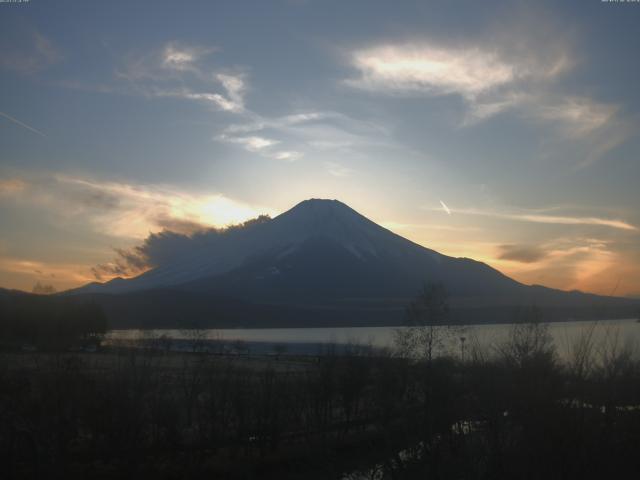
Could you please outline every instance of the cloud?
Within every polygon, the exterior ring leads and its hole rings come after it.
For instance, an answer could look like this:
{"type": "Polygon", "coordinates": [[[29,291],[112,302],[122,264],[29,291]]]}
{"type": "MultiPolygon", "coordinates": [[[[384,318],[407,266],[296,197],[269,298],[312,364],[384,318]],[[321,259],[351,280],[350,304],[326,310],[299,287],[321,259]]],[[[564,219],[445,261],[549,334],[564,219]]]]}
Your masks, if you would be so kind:
{"type": "Polygon", "coordinates": [[[209,69],[205,66],[205,60],[211,53],[218,51],[216,47],[210,46],[185,44],[181,42],[171,41],[158,48],[144,52],[133,50],[125,54],[116,71],[116,78],[136,82],[147,82],[158,83],[180,79],[200,79],[205,80],[207,76],[211,77],[209,69]]]}
{"type": "Polygon", "coordinates": [[[272,139],[256,135],[252,136],[236,136],[225,134],[222,134],[216,137],[216,139],[223,142],[240,145],[246,150],[253,153],[259,153],[265,157],[288,162],[293,162],[303,157],[303,153],[295,150],[277,150],[275,151],[271,148],[281,143],[279,140],[272,139]]]}
{"type": "Polygon", "coordinates": [[[389,139],[390,133],[388,129],[371,121],[363,121],[335,111],[309,111],[293,113],[279,117],[264,117],[251,112],[246,122],[233,124],[223,130],[224,137],[242,136],[258,132],[268,132],[276,134],[280,137],[287,137],[292,142],[316,149],[338,149],[364,145],[389,146],[389,139]]]}
{"type": "MultiPolygon", "coordinates": [[[[599,226],[629,231],[639,231],[638,227],[622,220],[596,217],[570,216],[552,215],[528,211],[510,212],[505,212],[489,210],[469,209],[450,209],[451,212],[459,214],[490,217],[508,220],[536,223],[570,225],[584,225],[599,226]]],[[[440,208],[428,208],[429,210],[442,211],[440,208]]]]}
{"type": "Polygon", "coordinates": [[[618,241],[594,238],[566,237],[550,240],[536,247],[525,245],[497,245],[497,262],[503,259],[508,261],[500,265],[501,270],[525,283],[543,284],[550,287],[568,290],[574,289],[608,295],[621,294],[638,288],[638,271],[637,252],[625,252],[618,241]],[[542,253],[541,257],[535,258],[537,253],[542,253]]]}
{"type": "Polygon", "coordinates": [[[635,123],[621,116],[621,106],[603,102],[575,90],[568,92],[558,80],[577,65],[579,56],[574,51],[570,33],[551,18],[529,12],[514,21],[510,27],[502,26],[472,39],[453,41],[420,38],[409,41],[383,41],[365,47],[348,49],[345,57],[355,73],[343,80],[346,85],[378,96],[429,97],[456,96],[463,102],[464,112],[459,123],[460,127],[470,127],[507,112],[530,124],[550,128],[553,141],[561,143],[572,142],[572,148],[583,151],[574,167],[581,168],[590,166],[631,137],[636,130],[635,123]]]}
{"type": "Polygon", "coordinates": [[[0,179],[0,196],[5,195],[9,196],[17,194],[21,192],[26,188],[27,184],[23,180],[17,179],[0,179]]]}
{"type": "Polygon", "coordinates": [[[170,42],[155,50],[147,53],[133,52],[126,55],[116,74],[117,84],[99,89],[106,92],[141,95],[151,98],[170,98],[200,103],[216,110],[232,113],[240,120],[218,132],[213,138],[218,141],[237,145],[250,152],[279,161],[292,162],[299,160],[312,150],[338,150],[342,153],[352,152],[356,148],[376,146],[389,146],[389,132],[371,122],[358,120],[334,111],[298,111],[278,117],[263,116],[252,111],[246,105],[247,94],[250,89],[246,69],[236,66],[217,66],[209,63],[208,58],[217,48],[174,42],[170,42]]]}
{"type": "Polygon", "coordinates": [[[543,37],[538,33],[532,33],[530,26],[525,26],[521,32],[514,32],[490,40],[479,38],[465,44],[454,44],[424,40],[409,42],[387,42],[365,48],[351,50],[347,53],[348,61],[358,74],[345,80],[346,85],[378,95],[431,97],[455,95],[461,98],[467,108],[460,126],[471,126],[507,111],[513,111],[523,119],[549,123],[567,140],[579,138],[587,144],[590,153],[581,166],[589,165],[627,138],[630,129],[617,117],[620,109],[617,105],[603,103],[584,95],[569,94],[554,90],[556,80],[571,69],[577,63],[568,44],[558,32],[543,37]],[[557,39],[553,43],[548,38],[557,39]]]}
{"type": "Polygon", "coordinates": [[[550,123],[560,139],[582,147],[583,151],[582,159],[574,166],[579,169],[587,167],[598,161],[607,153],[622,144],[636,132],[636,121],[620,114],[621,108],[617,105],[598,102],[588,97],[566,96],[551,97],[546,98],[531,98],[522,110],[522,114],[536,121],[550,123]],[[576,144],[577,139],[580,143],[576,144]]]}
{"type": "Polygon", "coordinates": [[[358,120],[334,111],[318,111],[298,112],[278,117],[264,117],[246,110],[247,121],[243,123],[235,123],[225,128],[215,139],[222,142],[240,144],[248,151],[258,152],[265,157],[290,162],[298,160],[311,150],[341,150],[342,152],[356,148],[374,146],[389,147],[393,146],[388,139],[389,131],[371,122],[358,120]],[[276,145],[287,148],[272,149],[276,145]]]}
{"type": "Polygon", "coordinates": [[[212,104],[221,110],[234,112],[241,111],[241,107],[237,104],[220,94],[216,93],[197,93],[186,91],[180,92],[158,92],[156,96],[171,96],[186,99],[200,101],[212,104]]]}
{"type": "Polygon", "coordinates": [[[165,68],[169,68],[182,71],[190,69],[194,62],[194,56],[191,52],[182,50],[175,49],[172,45],[168,45],[165,49],[163,57],[162,64],[165,68]]]}
{"type": "Polygon", "coordinates": [[[594,131],[607,125],[614,117],[619,108],[615,105],[604,104],[596,102],[589,98],[585,97],[564,97],[552,103],[544,103],[531,106],[531,111],[534,116],[540,119],[553,121],[563,125],[570,136],[577,137],[588,135],[594,131]]]}
{"type": "Polygon", "coordinates": [[[28,291],[33,285],[33,281],[36,279],[42,283],[50,283],[51,279],[55,279],[56,284],[60,287],[64,286],[69,287],[89,282],[94,279],[88,270],[86,265],[81,264],[53,263],[30,259],[20,258],[12,258],[4,256],[0,256],[0,278],[6,277],[7,272],[13,278],[17,277],[24,279],[21,287],[28,291]]]}
{"type": "Polygon", "coordinates": [[[304,155],[300,152],[296,151],[277,151],[270,155],[270,157],[275,159],[289,162],[293,162],[301,158],[304,155]]]}
{"type": "Polygon", "coordinates": [[[438,42],[424,39],[411,42],[389,42],[362,49],[354,49],[347,53],[349,63],[360,75],[345,80],[346,85],[379,94],[411,96],[432,96],[457,95],[463,98],[471,110],[476,110],[478,115],[486,117],[501,111],[514,104],[523,93],[538,89],[540,85],[548,84],[572,68],[574,63],[568,48],[562,40],[550,46],[548,39],[542,42],[538,40],[524,41],[531,33],[520,32],[502,37],[499,41],[479,38],[463,43],[438,42]]]}
{"type": "Polygon", "coordinates": [[[470,103],[468,111],[462,123],[463,126],[471,126],[505,111],[510,110],[523,119],[551,127],[555,137],[562,141],[574,142],[578,140],[584,145],[588,153],[585,159],[578,166],[584,167],[593,163],[610,150],[616,147],[626,140],[633,131],[629,121],[619,116],[620,109],[618,105],[599,102],[589,97],[538,92],[534,91],[526,93],[521,92],[490,96],[470,103]]]}
{"type": "Polygon", "coordinates": [[[212,105],[219,110],[235,113],[241,113],[245,111],[244,100],[244,95],[246,87],[245,76],[241,75],[232,76],[228,75],[224,75],[224,80],[219,82],[224,89],[226,94],[208,92],[199,92],[184,87],[178,88],[159,87],[151,86],[145,87],[145,94],[156,97],[170,97],[201,102],[205,104],[212,105]]]}
{"type": "Polygon", "coordinates": [[[196,220],[192,220],[162,215],[159,215],[154,218],[155,225],[160,229],[188,235],[211,227],[196,220]]]}
{"type": "Polygon", "coordinates": [[[248,122],[240,124],[233,124],[224,129],[224,133],[228,135],[243,134],[269,129],[278,130],[286,130],[288,127],[339,118],[346,118],[337,112],[311,111],[305,112],[295,113],[279,117],[265,117],[255,114],[252,115],[248,122]]]}
{"type": "Polygon", "coordinates": [[[91,270],[96,279],[101,280],[116,277],[129,277],[137,275],[149,269],[168,265],[198,249],[205,247],[214,248],[220,243],[229,240],[229,236],[240,230],[248,229],[270,220],[270,216],[257,216],[257,217],[241,223],[223,228],[204,228],[188,233],[184,233],[167,230],[149,234],[141,244],[130,249],[114,249],[117,256],[111,261],[94,266],[91,270]]]}
{"type": "Polygon", "coordinates": [[[246,104],[246,97],[249,90],[246,69],[236,67],[219,67],[206,64],[206,59],[215,48],[182,44],[171,42],[154,52],[143,54],[129,54],[118,71],[117,78],[126,82],[114,91],[131,94],[139,94],[152,98],[172,98],[197,102],[225,112],[233,113],[242,120],[225,128],[214,137],[217,141],[239,145],[247,151],[280,161],[292,162],[301,159],[310,149],[350,149],[356,146],[382,145],[389,133],[370,122],[359,121],[334,111],[301,111],[278,117],[265,117],[250,110],[246,104]]]}
{"type": "Polygon", "coordinates": [[[231,111],[240,111],[244,110],[244,97],[246,90],[246,83],[244,75],[234,74],[236,75],[228,74],[217,74],[216,77],[218,81],[222,84],[227,93],[228,98],[231,104],[235,106],[231,111]]]}
{"type": "Polygon", "coordinates": [[[354,172],[352,169],[335,162],[325,162],[325,167],[330,175],[340,178],[348,177],[354,172]]]}
{"type": "Polygon", "coordinates": [[[128,250],[116,248],[115,250],[117,257],[111,261],[99,264],[91,268],[92,275],[99,281],[115,277],[128,277],[137,275],[151,268],[149,261],[143,250],[138,247],[128,250]]]}
{"type": "Polygon", "coordinates": [[[235,113],[240,113],[245,110],[244,101],[244,95],[246,87],[245,75],[224,75],[220,74],[215,76],[226,92],[226,96],[219,93],[203,93],[195,92],[185,89],[175,91],[155,90],[155,96],[170,96],[192,100],[200,101],[212,104],[218,109],[235,113]]]}
{"type": "Polygon", "coordinates": [[[0,68],[26,75],[36,73],[60,61],[63,57],[58,48],[45,36],[37,32],[33,32],[26,34],[20,32],[21,36],[12,35],[17,38],[3,39],[5,45],[0,51],[0,68]]]}
{"type": "Polygon", "coordinates": [[[408,223],[403,223],[388,221],[378,223],[383,227],[393,231],[402,230],[427,230],[462,233],[477,232],[481,230],[481,228],[469,226],[461,226],[447,225],[428,223],[424,224],[408,223]]]}
{"type": "Polygon", "coordinates": [[[160,63],[164,68],[183,72],[188,71],[201,74],[198,64],[201,59],[218,50],[214,47],[210,47],[187,45],[176,42],[170,42],[164,46],[162,50],[160,63]]]}
{"type": "Polygon", "coordinates": [[[141,184],[126,182],[107,181],[71,175],[42,173],[21,179],[0,180],[0,186],[17,201],[44,209],[57,219],[75,219],[91,226],[94,231],[114,237],[134,239],[146,238],[149,233],[168,228],[182,232],[191,232],[201,229],[239,223],[263,213],[274,214],[273,210],[240,202],[220,194],[186,192],[167,185],[141,184]]]}
{"type": "Polygon", "coordinates": [[[200,194],[189,193],[160,185],[141,185],[113,182],[102,182],[75,177],[58,176],[58,180],[69,187],[76,186],[83,190],[101,194],[115,199],[118,203],[116,207],[97,217],[95,221],[98,225],[103,224],[110,235],[138,238],[144,238],[149,232],[158,230],[171,224],[190,225],[192,229],[199,223],[203,228],[214,226],[220,227],[240,222],[257,216],[261,213],[273,213],[267,209],[259,209],[228,198],[222,195],[200,194]]]}
{"type": "Polygon", "coordinates": [[[300,125],[323,121],[340,115],[333,112],[308,112],[296,113],[279,117],[270,118],[261,116],[252,112],[247,112],[249,117],[247,123],[233,124],[224,129],[216,138],[217,141],[242,145],[246,150],[253,152],[262,151],[263,156],[283,161],[293,162],[303,157],[304,153],[297,149],[273,150],[269,148],[281,143],[282,141],[255,134],[264,131],[287,137],[295,143],[305,143],[296,130],[300,125]]]}
{"type": "Polygon", "coordinates": [[[44,271],[55,273],[65,285],[75,285],[96,279],[104,280],[119,276],[132,276],[170,260],[174,254],[185,253],[200,241],[210,241],[230,226],[237,225],[265,214],[274,215],[279,212],[264,207],[254,206],[217,194],[188,192],[165,185],[155,185],[108,181],[62,174],[32,174],[29,178],[0,180],[0,192],[11,196],[17,202],[46,211],[49,218],[58,225],[73,221],[99,234],[112,237],[114,242],[125,243],[143,240],[142,245],[129,249],[114,248],[115,258],[92,267],[72,265],[55,265],[37,261],[6,258],[0,258],[0,271],[22,275],[41,276],[44,271]]]}
{"type": "MultiPolygon", "coordinates": [[[[166,230],[149,234],[141,244],[130,249],[114,249],[116,257],[110,261],[99,264],[91,268],[91,272],[98,281],[116,277],[129,277],[137,275],[151,268],[162,266],[170,263],[193,247],[198,243],[193,232],[191,234],[166,230]]],[[[204,233],[204,237],[214,237],[219,234],[217,229],[202,229],[198,231],[204,233]]],[[[202,234],[197,237],[202,239],[202,234]]]]}
{"type": "Polygon", "coordinates": [[[279,141],[259,136],[237,137],[229,136],[224,134],[217,137],[218,140],[230,143],[238,144],[250,152],[257,152],[280,143],[279,141]]]}
{"type": "Polygon", "coordinates": [[[141,94],[149,97],[168,98],[177,98],[200,102],[213,106],[219,110],[235,113],[241,113],[245,111],[244,99],[247,89],[246,75],[237,68],[232,69],[212,66],[205,61],[210,54],[218,50],[214,47],[198,45],[189,45],[176,42],[169,42],[159,49],[148,53],[129,53],[116,72],[116,79],[128,82],[109,91],[133,94],[141,94]]]}
{"type": "Polygon", "coordinates": [[[529,110],[532,105],[537,106],[544,98],[538,97],[534,98],[534,94],[515,91],[501,92],[473,99],[467,99],[467,111],[461,123],[461,126],[472,126],[502,113],[513,110],[517,110],[521,115],[530,116],[529,110]]]}
{"type": "Polygon", "coordinates": [[[502,218],[539,223],[559,224],[570,225],[582,225],[603,226],[618,229],[636,231],[639,229],[635,226],[621,220],[613,219],[606,219],[595,217],[578,217],[556,216],[531,214],[525,215],[519,215],[502,215],[502,218]]]}
{"type": "Polygon", "coordinates": [[[600,257],[595,257],[591,265],[587,265],[574,280],[573,288],[600,292],[606,295],[628,295],[633,292],[637,292],[640,287],[640,257],[637,251],[633,252],[606,252],[600,255],[600,257]]]}
{"type": "Polygon", "coordinates": [[[512,82],[517,78],[527,73],[516,65],[508,63],[494,51],[484,51],[478,47],[458,48],[449,48],[427,43],[410,43],[408,44],[389,44],[351,52],[351,65],[360,72],[360,77],[345,80],[347,84],[353,87],[370,91],[395,94],[402,93],[436,95],[445,95],[454,93],[470,98],[512,82]]]}
{"type": "Polygon", "coordinates": [[[498,258],[500,259],[526,263],[534,263],[546,257],[548,253],[539,247],[528,245],[505,244],[498,247],[499,251],[498,258]]]}

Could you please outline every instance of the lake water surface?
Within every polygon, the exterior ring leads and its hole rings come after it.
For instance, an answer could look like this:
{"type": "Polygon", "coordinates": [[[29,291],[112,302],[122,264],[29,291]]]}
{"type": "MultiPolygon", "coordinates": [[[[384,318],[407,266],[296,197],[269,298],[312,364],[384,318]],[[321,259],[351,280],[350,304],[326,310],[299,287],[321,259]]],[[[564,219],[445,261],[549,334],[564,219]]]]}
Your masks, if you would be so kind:
{"type": "MultiPolygon", "coordinates": [[[[363,345],[378,348],[393,348],[395,332],[406,327],[332,327],[326,328],[210,329],[198,331],[197,336],[212,343],[231,345],[238,345],[242,343],[250,352],[261,353],[273,351],[277,348],[292,353],[319,353],[329,345],[336,345],[342,348],[346,345],[363,345]]],[[[608,345],[627,346],[637,349],[640,344],[640,323],[634,319],[627,320],[589,321],[576,321],[549,323],[549,332],[560,357],[566,357],[574,344],[590,333],[596,346],[608,345]]],[[[453,330],[438,326],[448,339],[444,349],[450,353],[461,352],[462,336],[467,351],[472,348],[479,347],[490,351],[508,339],[513,324],[488,324],[459,327],[453,330]]],[[[196,337],[194,332],[187,330],[157,329],[153,330],[113,330],[107,336],[106,343],[150,339],[163,337],[179,342],[188,342],[196,337]]]]}

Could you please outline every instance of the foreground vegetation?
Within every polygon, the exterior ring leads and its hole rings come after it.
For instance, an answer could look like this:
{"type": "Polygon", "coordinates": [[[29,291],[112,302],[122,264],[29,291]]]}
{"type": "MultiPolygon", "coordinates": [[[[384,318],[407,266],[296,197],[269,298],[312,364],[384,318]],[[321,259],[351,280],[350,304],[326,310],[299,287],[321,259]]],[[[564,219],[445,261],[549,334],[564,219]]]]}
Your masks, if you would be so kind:
{"type": "Polygon", "coordinates": [[[143,349],[117,347],[98,353],[6,353],[0,356],[0,453],[4,478],[203,478],[438,478],[447,479],[546,478],[617,478],[640,470],[640,363],[614,334],[597,346],[589,330],[574,346],[569,361],[560,365],[546,328],[537,322],[515,326],[508,341],[484,352],[470,344],[464,358],[421,354],[410,357],[355,347],[338,356],[330,349],[320,357],[251,357],[172,352],[159,344],[143,349]]]}
{"type": "Polygon", "coordinates": [[[93,302],[77,301],[68,297],[59,297],[47,295],[37,295],[15,292],[8,294],[0,291],[0,349],[7,350],[27,349],[32,350],[59,351],[71,349],[96,349],[100,344],[103,337],[107,330],[107,320],[102,308],[93,302]]]}

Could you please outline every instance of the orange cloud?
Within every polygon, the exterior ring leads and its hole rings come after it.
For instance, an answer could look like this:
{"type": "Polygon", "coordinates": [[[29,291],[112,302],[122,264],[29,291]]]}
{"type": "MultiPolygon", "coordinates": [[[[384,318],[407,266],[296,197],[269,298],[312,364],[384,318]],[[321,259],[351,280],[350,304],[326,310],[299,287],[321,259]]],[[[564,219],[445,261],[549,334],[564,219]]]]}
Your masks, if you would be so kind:
{"type": "Polygon", "coordinates": [[[11,288],[16,288],[28,291],[32,290],[33,285],[39,281],[43,281],[59,290],[70,288],[90,282],[94,280],[87,265],[82,264],[60,263],[52,263],[22,258],[0,257],[0,286],[11,288]]]}
{"type": "Polygon", "coordinates": [[[1,180],[0,178],[0,195],[12,195],[21,192],[26,188],[27,184],[23,181],[19,179],[11,179],[1,180]]]}

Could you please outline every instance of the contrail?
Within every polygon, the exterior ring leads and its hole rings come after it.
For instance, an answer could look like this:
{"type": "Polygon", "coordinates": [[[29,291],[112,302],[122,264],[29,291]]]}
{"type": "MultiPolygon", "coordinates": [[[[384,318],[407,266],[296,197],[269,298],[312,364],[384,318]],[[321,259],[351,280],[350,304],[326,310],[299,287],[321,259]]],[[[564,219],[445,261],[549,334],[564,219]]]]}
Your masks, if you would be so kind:
{"type": "Polygon", "coordinates": [[[47,138],[47,136],[43,133],[36,129],[24,123],[9,115],[5,113],[0,111],[0,116],[4,117],[12,122],[29,130],[45,138],[47,138]]]}
{"type": "Polygon", "coordinates": [[[447,205],[441,200],[439,200],[440,203],[443,208],[448,215],[451,215],[451,212],[447,205]]]}

